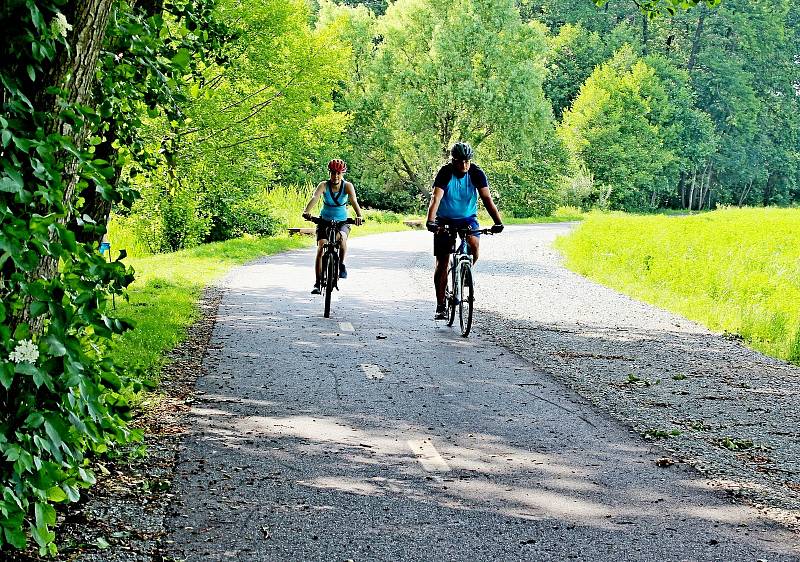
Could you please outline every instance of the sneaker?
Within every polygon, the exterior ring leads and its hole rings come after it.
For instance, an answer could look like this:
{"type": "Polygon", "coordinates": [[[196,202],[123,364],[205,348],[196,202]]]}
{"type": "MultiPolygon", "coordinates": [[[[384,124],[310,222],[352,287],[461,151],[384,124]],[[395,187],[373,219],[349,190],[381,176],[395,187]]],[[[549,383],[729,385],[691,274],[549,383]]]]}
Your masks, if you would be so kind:
{"type": "Polygon", "coordinates": [[[311,294],[317,295],[321,293],[321,287],[320,283],[315,283],[315,284],[311,292],[311,294]]]}
{"type": "Polygon", "coordinates": [[[347,277],[347,271],[344,263],[342,262],[339,267],[339,278],[342,279],[346,279],[347,277]]]}
{"type": "Polygon", "coordinates": [[[447,319],[447,315],[446,310],[444,306],[437,306],[436,312],[434,318],[436,320],[445,320],[447,319]]]}

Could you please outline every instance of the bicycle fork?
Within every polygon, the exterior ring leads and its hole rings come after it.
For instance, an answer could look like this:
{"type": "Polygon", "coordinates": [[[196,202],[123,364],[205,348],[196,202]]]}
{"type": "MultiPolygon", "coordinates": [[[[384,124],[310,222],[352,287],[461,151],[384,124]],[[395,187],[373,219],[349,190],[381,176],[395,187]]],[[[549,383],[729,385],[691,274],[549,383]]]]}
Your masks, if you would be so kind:
{"type": "Polygon", "coordinates": [[[471,256],[467,255],[462,255],[457,259],[459,260],[453,259],[454,264],[451,267],[453,294],[454,307],[460,304],[462,299],[460,278],[462,269],[466,263],[471,264],[472,260],[471,256]]]}

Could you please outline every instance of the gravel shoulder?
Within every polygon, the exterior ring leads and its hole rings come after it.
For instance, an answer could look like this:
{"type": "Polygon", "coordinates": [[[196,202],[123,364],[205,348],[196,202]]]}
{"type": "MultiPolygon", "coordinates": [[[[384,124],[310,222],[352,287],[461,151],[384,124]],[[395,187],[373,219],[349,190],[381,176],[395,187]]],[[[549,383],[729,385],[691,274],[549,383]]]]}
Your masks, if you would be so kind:
{"type": "MultiPolygon", "coordinates": [[[[570,225],[531,225],[508,229],[502,238],[486,238],[481,247],[484,258],[478,263],[478,330],[577,391],[595,405],[628,425],[665,452],[671,460],[689,464],[707,476],[715,487],[725,491],[734,501],[747,502],[772,519],[798,531],[800,521],[800,369],[747,348],[738,341],[710,331],[686,319],[625,296],[564,269],[560,254],[550,245],[557,236],[568,233],[570,225]]],[[[425,284],[425,260],[417,270],[417,278],[425,284]]]]}

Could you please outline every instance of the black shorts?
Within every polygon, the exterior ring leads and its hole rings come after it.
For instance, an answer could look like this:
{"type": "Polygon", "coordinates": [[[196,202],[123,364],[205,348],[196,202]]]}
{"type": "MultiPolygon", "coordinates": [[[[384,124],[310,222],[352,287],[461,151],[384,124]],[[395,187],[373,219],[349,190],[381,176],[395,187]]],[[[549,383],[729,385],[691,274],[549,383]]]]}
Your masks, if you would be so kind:
{"type": "MultiPolygon", "coordinates": [[[[434,235],[434,256],[439,257],[446,257],[455,250],[456,232],[444,233],[436,232],[434,235]]],[[[476,217],[470,217],[463,219],[451,219],[437,218],[437,224],[447,224],[459,228],[469,228],[476,231],[480,228],[476,217]]],[[[478,233],[473,236],[479,236],[478,233]]]]}
{"type": "MultiPolygon", "coordinates": [[[[316,231],[316,240],[318,241],[327,239],[327,229],[331,222],[325,221],[321,221],[317,224],[316,231]]],[[[344,238],[347,238],[351,229],[351,225],[346,223],[341,223],[338,228],[338,231],[342,234],[344,238]]]]}

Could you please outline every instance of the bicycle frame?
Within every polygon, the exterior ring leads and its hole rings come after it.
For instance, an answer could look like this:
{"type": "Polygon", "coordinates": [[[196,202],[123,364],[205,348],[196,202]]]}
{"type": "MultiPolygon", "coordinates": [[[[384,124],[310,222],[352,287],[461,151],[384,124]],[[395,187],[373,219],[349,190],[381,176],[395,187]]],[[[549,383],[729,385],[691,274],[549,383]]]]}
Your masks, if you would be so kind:
{"type": "Polygon", "coordinates": [[[451,278],[454,290],[455,304],[457,304],[461,301],[460,286],[456,281],[461,273],[461,269],[465,266],[471,268],[473,261],[472,257],[468,252],[468,248],[466,240],[467,234],[459,233],[460,240],[457,244],[455,251],[451,254],[450,265],[448,274],[451,278]]]}
{"type": "Polygon", "coordinates": [[[327,319],[330,315],[331,297],[333,289],[338,290],[340,250],[341,246],[340,227],[343,224],[355,224],[354,220],[349,218],[345,221],[328,221],[319,217],[308,217],[313,223],[320,224],[323,220],[325,224],[325,237],[326,241],[322,249],[320,279],[318,280],[320,284],[320,292],[323,296],[324,304],[324,315],[327,319]]]}
{"type": "Polygon", "coordinates": [[[455,232],[459,239],[457,246],[452,250],[447,274],[449,278],[449,286],[445,291],[447,311],[448,326],[452,326],[454,322],[457,308],[459,312],[459,319],[461,326],[462,336],[467,337],[471,328],[473,315],[474,295],[473,272],[472,273],[473,258],[469,253],[467,237],[471,235],[484,234],[492,234],[490,229],[473,230],[469,229],[454,229],[448,225],[441,225],[441,231],[451,233],[455,232]]]}
{"type": "MultiPolygon", "coordinates": [[[[327,242],[323,245],[322,262],[322,279],[324,281],[327,270],[326,264],[328,259],[332,258],[338,262],[339,258],[339,252],[341,245],[337,223],[331,223],[327,226],[326,233],[327,242]]],[[[333,288],[339,291],[338,284],[338,274],[337,278],[333,280],[333,288]]],[[[335,270],[338,272],[338,265],[335,270]]]]}

